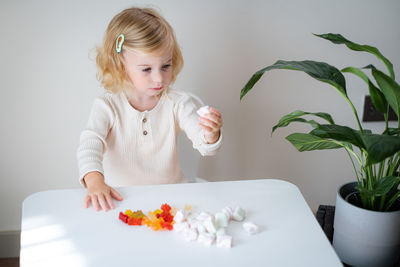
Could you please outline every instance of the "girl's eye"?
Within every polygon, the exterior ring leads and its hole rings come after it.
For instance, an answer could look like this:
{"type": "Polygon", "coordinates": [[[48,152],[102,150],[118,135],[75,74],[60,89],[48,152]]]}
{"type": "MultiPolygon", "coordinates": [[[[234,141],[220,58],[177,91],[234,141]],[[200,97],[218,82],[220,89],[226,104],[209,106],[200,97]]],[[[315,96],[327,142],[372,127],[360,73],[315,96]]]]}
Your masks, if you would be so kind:
{"type": "Polygon", "coordinates": [[[148,67],[149,68],[142,69],[143,72],[148,72],[152,69],[148,67]]]}
{"type": "Polygon", "coordinates": [[[162,68],[163,70],[167,70],[170,66],[171,68],[171,64],[165,64],[167,65],[163,65],[162,68]]]}

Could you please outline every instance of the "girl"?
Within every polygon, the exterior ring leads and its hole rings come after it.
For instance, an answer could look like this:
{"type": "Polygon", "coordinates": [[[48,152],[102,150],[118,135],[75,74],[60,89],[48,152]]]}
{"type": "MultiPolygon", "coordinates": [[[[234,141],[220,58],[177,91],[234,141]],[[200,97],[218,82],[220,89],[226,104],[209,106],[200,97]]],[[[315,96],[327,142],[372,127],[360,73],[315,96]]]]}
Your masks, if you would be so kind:
{"type": "Polygon", "coordinates": [[[210,108],[210,113],[201,118],[196,115],[196,111],[199,107],[195,105],[193,98],[187,93],[170,89],[169,85],[174,82],[183,65],[183,59],[172,28],[154,9],[129,8],[116,15],[111,21],[107,28],[102,46],[97,48],[97,56],[98,78],[108,92],[95,100],[90,115],[87,128],[81,133],[77,155],[80,174],[80,182],[88,189],[84,204],[87,208],[91,202],[95,210],[114,209],[113,198],[120,201],[122,197],[110,186],[124,186],[175,183],[186,181],[178,164],[177,147],[177,134],[183,130],[196,148],[203,155],[214,155],[221,144],[222,137],[221,133],[222,119],[220,112],[214,108],[210,108]]]}

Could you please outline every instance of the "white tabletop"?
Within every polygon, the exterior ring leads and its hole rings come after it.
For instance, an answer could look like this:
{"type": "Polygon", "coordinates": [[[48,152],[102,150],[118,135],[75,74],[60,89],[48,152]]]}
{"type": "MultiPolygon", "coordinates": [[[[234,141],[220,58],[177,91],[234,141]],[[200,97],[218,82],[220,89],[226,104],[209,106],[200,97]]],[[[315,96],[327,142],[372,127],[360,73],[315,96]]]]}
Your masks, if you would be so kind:
{"type": "Polygon", "coordinates": [[[117,203],[115,209],[107,212],[97,212],[92,209],[83,209],[84,189],[58,190],[39,192],[28,197],[23,203],[20,264],[21,267],[44,266],[151,266],[292,266],[300,267],[321,266],[342,266],[333,249],[297,187],[290,183],[280,180],[268,179],[226,182],[217,182],[148,186],[118,188],[125,200],[117,203]],[[211,213],[216,213],[226,206],[240,206],[247,211],[246,221],[252,221],[260,226],[261,232],[255,235],[249,235],[243,230],[241,222],[231,222],[226,231],[233,236],[233,247],[229,249],[215,246],[207,247],[197,242],[186,242],[182,235],[173,231],[155,232],[145,226],[129,226],[118,219],[119,212],[128,209],[136,210],[140,209],[146,213],[160,207],[164,202],[181,209],[187,204],[193,205],[193,212],[207,211],[211,213]]]}

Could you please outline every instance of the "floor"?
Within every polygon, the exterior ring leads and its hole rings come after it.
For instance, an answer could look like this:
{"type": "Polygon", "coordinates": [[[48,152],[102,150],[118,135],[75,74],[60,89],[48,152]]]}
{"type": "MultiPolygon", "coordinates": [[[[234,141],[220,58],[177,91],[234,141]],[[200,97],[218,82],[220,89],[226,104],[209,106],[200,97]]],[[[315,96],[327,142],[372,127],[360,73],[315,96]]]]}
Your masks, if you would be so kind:
{"type": "Polygon", "coordinates": [[[0,267],[19,267],[19,258],[0,258],[0,267]]]}

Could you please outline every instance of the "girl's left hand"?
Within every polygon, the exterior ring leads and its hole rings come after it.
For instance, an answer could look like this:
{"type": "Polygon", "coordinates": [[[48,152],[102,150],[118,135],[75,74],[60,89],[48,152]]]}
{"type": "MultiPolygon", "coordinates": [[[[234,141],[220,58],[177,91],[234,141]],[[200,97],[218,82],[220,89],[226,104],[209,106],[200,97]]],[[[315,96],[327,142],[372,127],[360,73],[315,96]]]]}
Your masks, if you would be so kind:
{"type": "Polygon", "coordinates": [[[213,144],[218,141],[218,140],[220,136],[220,130],[222,126],[222,118],[221,114],[217,109],[210,107],[209,108],[210,113],[207,114],[203,117],[199,116],[199,126],[204,129],[204,135],[205,139],[209,144],[213,144]]]}

